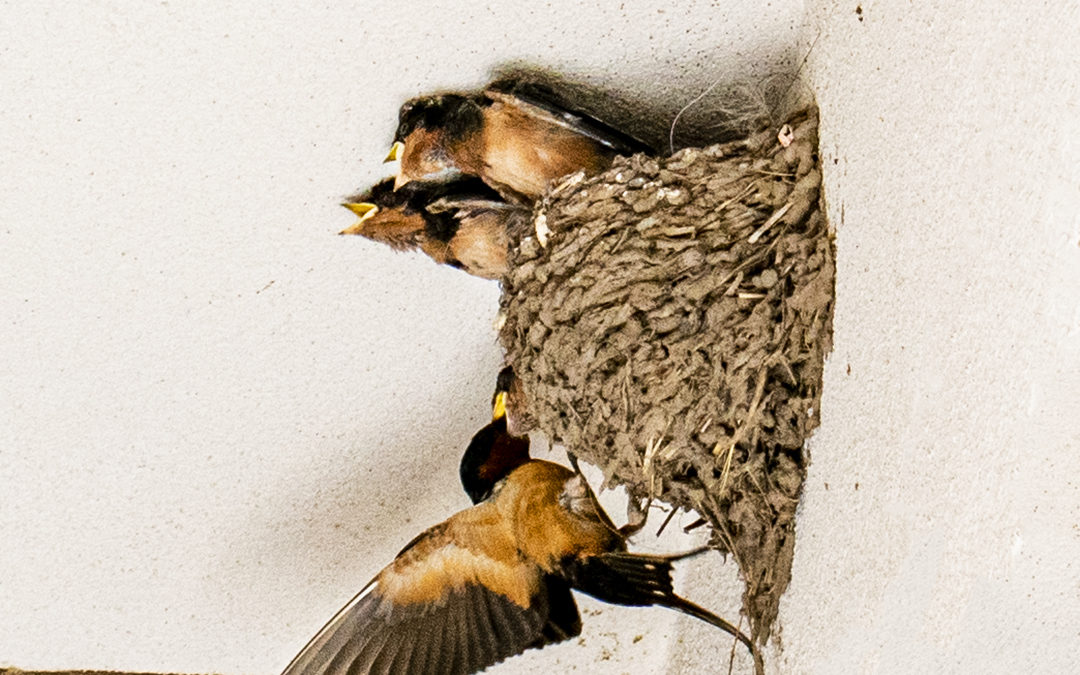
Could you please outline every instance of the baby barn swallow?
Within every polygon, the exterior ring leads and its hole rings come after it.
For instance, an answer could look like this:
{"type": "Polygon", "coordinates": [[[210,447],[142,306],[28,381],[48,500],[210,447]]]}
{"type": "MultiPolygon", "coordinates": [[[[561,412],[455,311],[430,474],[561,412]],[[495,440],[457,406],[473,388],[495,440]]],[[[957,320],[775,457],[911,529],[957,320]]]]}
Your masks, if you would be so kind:
{"type": "Polygon", "coordinates": [[[528,211],[518,206],[505,203],[499,195],[477,178],[462,177],[448,183],[412,183],[397,191],[393,189],[394,179],[389,178],[378,183],[365,192],[346,198],[344,206],[359,216],[359,220],[340,234],[357,234],[388,245],[397,250],[420,250],[439,263],[457,267],[475,276],[492,279],[501,278],[507,269],[508,228],[517,220],[527,218],[528,211]]]}
{"type": "Polygon", "coordinates": [[[399,124],[388,160],[400,160],[395,186],[399,188],[412,181],[448,181],[465,174],[478,176],[509,199],[531,203],[542,193],[551,180],[583,169],[589,175],[607,168],[614,156],[653,151],[648,146],[589,116],[563,107],[549,90],[529,82],[504,82],[489,86],[483,93],[470,95],[450,94],[416,98],[405,103],[399,111],[399,124]]]}
{"type": "Polygon", "coordinates": [[[473,673],[527,649],[564,641],[581,633],[581,619],[570,589],[580,590],[605,601],[626,605],[660,605],[674,608],[723,628],[750,648],[760,673],[761,662],[751,641],[729,622],[674,594],[671,581],[671,562],[702,551],[668,557],[628,553],[625,539],[611,523],[582,477],[562,465],[528,458],[528,441],[507,439],[497,402],[493,422],[475,436],[462,461],[462,479],[475,505],[418,535],[306,645],[282,675],[359,675],[367,673],[390,675],[451,675],[473,673]]]}

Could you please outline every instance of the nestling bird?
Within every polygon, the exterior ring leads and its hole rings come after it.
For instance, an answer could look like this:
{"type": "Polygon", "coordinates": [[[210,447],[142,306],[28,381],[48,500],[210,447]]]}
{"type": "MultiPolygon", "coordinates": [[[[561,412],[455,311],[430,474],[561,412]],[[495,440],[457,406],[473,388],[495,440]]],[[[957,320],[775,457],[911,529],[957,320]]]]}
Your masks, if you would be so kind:
{"type": "Polygon", "coordinates": [[[527,435],[508,432],[512,422],[510,418],[510,405],[520,393],[520,384],[512,367],[506,366],[500,370],[496,380],[496,388],[492,398],[492,421],[474,434],[461,460],[459,467],[459,476],[464,490],[474,504],[478,504],[490,497],[495,484],[517,467],[530,460],[530,442],[527,435]]]}
{"type": "Polygon", "coordinates": [[[491,279],[501,278],[507,268],[508,229],[528,220],[529,211],[517,205],[507,203],[495,192],[480,180],[473,177],[461,177],[447,183],[412,183],[397,191],[393,189],[394,178],[385,179],[364,192],[347,198],[342,205],[359,216],[359,220],[340,234],[358,234],[400,250],[421,250],[437,262],[460,268],[473,275],[491,279]]]}
{"type": "Polygon", "coordinates": [[[607,168],[614,156],[654,151],[645,144],[590,116],[566,108],[550,90],[531,82],[505,81],[492,84],[480,94],[448,94],[416,98],[405,103],[399,111],[399,123],[387,161],[400,160],[395,186],[399,188],[413,181],[449,181],[464,175],[478,176],[508,199],[530,204],[542,193],[551,180],[583,169],[589,175],[607,168]]]}
{"type": "Polygon", "coordinates": [[[494,407],[501,397],[506,427],[506,433],[513,437],[526,436],[528,432],[536,428],[537,423],[529,408],[529,401],[521,381],[516,375],[511,366],[506,366],[500,372],[497,378],[496,394],[492,401],[494,407]]]}
{"type": "Polygon", "coordinates": [[[672,562],[701,552],[664,556],[627,553],[626,539],[612,524],[581,476],[558,464],[528,458],[528,441],[507,436],[501,409],[501,392],[497,392],[492,423],[474,437],[462,460],[462,481],[476,505],[421,533],[313,638],[285,670],[284,675],[435,674],[470,674],[528,649],[559,642],[580,634],[582,622],[570,589],[576,589],[617,605],[665,605],[699,618],[731,633],[749,647],[759,668],[761,662],[751,641],[729,622],[674,594],[671,581],[672,562]]]}

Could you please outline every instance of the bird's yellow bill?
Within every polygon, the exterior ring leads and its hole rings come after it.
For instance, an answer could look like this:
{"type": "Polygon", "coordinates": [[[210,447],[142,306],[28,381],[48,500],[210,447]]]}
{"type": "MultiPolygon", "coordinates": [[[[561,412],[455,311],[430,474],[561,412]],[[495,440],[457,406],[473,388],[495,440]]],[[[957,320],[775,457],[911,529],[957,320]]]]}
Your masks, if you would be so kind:
{"type": "Polygon", "coordinates": [[[394,191],[396,191],[405,185],[412,181],[411,179],[399,172],[395,177],[394,186],[394,191]]]}
{"type": "Polygon", "coordinates": [[[362,234],[363,225],[367,220],[376,215],[379,209],[376,205],[369,203],[352,203],[346,202],[341,205],[359,216],[359,220],[347,229],[341,231],[339,234],[362,234]]]}
{"type": "Polygon", "coordinates": [[[404,148],[404,144],[400,141],[394,142],[388,154],[384,160],[384,163],[398,160],[404,148]]]}
{"type": "Polygon", "coordinates": [[[506,396],[506,392],[498,392],[495,397],[493,408],[493,414],[492,419],[495,420],[505,417],[506,413],[505,402],[506,396]]]}

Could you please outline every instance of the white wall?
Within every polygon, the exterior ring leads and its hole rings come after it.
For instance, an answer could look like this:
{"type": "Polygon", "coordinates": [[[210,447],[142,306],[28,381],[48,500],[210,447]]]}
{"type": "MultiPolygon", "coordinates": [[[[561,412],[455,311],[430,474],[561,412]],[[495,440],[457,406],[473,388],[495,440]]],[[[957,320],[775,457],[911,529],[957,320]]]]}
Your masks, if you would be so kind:
{"type": "MultiPolygon", "coordinates": [[[[0,322],[0,664],[39,669],[90,668],[177,672],[278,673],[314,630],[419,530],[467,504],[455,476],[458,458],[471,433],[484,422],[499,355],[493,328],[498,286],[336,232],[351,222],[337,198],[384,175],[383,159],[401,100],[430,89],[483,84],[491,69],[512,62],[532,63],[646,103],[659,127],[715,79],[760,77],[790,61],[803,6],[795,1],[757,7],[701,1],[679,3],[521,4],[388,2],[304,6],[167,2],[17,3],[0,11],[0,322]]],[[[682,622],[663,610],[612,610],[587,603],[585,639],[508,664],[502,672],[587,670],[594,673],[654,670],[682,622]]],[[[695,598],[732,616],[738,605],[736,591],[695,598]]],[[[713,630],[708,654],[729,644],[713,630]]]]}
{"type": "Polygon", "coordinates": [[[822,425],[811,444],[813,459],[799,516],[793,581],[781,608],[784,654],[773,670],[786,673],[1080,673],[1080,229],[1080,11],[1074,3],[864,3],[861,23],[852,2],[820,2],[808,12],[807,40],[819,35],[807,72],[821,107],[821,139],[829,217],[836,227],[838,260],[835,347],[826,371],[822,425]]]}
{"type": "MultiPolygon", "coordinates": [[[[29,2],[0,12],[0,320],[0,663],[30,668],[104,668],[237,674],[277,672],[318,625],[420,528],[465,505],[455,474],[460,449],[484,418],[499,354],[492,329],[497,286],[335,233],[350,221],[336,198],[378,177],[399,101],[422,90],[482,83],[491,68],[518,59],[546,66],[670,115],[717,78],[762,74],[814,43],[804,72],[820,102],[826,195],[839,249],[835,351],[827,367],[822,427],[812,440],[813,463],[799,517],[794,579],[782,606],[773,673],[1076,672],[1080,639],[1080,439],[1080,102],[1077,10],[1068,4],[819,2],[803,3],[613,3],[597,6],[388,3],[307,8],[128,3],[93,8],[29,2]]],[[[511,661],[500,672],[654,672],[716,672],[729,642],[662,610],[617,610],[586,603],[584,646],[573,643],[511,661]]],[[[731,568],[713,557],[687,573],[688,594],[731,617],[738,606],[731,568]]]]}

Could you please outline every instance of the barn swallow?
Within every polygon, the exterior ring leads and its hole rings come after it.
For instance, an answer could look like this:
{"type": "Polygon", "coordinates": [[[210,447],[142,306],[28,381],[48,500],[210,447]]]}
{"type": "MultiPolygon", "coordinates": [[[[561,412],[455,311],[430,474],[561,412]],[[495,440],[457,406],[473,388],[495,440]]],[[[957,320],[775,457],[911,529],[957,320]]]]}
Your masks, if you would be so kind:
{"type": "Polygon", "coordinates": [[[479,94],[449,94],[420,97],[406,102],[399,111],[399,123],[387,161],[400,161],[395,187],[399,188],[412,181],[448,181],[465,174],[479,177],[509,199],[530,203],[542,193],[551,180],[581,170],[591,175],[605,169],[615,156],[654,151],[645,144],[586,114],[570,110],[549,89],[531,82],[506,81],[493,84],[479,94]]]}
{"type": "Polygon", "coordinates": [[[625,605],[659,605],[674,608],[717,626],[735,636],[750,649],[760,673],[761,662],[753,643],[732,624],[673,593],[671,578],[672,563],[705,550],[670,556],[629,554],[625,539],[614,527],[582,477],[562,465],[529,458],[527,439],[507,440],[497,399],[491,425],[474,437],[462,460],[462,479],[475,505],[418,535],[317,634],[284,671],[283,675],[460,674],[476,672],[525,650],[567,640],[581,633],[581,620],[571,589],[579,590],[605,601],[625,605]]]}
{"type": "Polygon", "coordinates": [[[530,460],[530,440],[523,434],[509,433],[510,418],[508,413],[516,391],[520,391],[517,378],[511,366],[506,366],[499,373],[496,380],[496,388],[492,398],[492,421],[474,435],[462,458],[459,468],[459,476],[464,490],[474,504],[478,504],[490,497],[494,486],[514,469],[530,460]]]}
{"type": "MultiPolygon", "coordinates": [[[[528,399],[521,382],[511,366],[505,366],[500,372],[497,378],[496,391],[492,401],[493,406],[496,410],[500,410],[505,419],[506,433],[513,437],[526,436],[528,432],[536,428],[536,421],[529,409],[528,399]]],[[[496,421],[501,415],[495,415],[496,421]]]]}
{"type": "Polygon", "coordinates": [[[420,250],[439,263],[457,267],[475,276],[492,279],[501,278],[507,269],[508,228],[527,219],[529,212],[520,206],[506,203],[500,196],[480,180],[473,177],[463,177],[446,183],[412,183],[395,192],[392,178],[385,179],[362,193],[347,198],[342,205],[359,216],[359,220],[340,234],[358,234],[388,245],[397,250],[420,250]]]}

